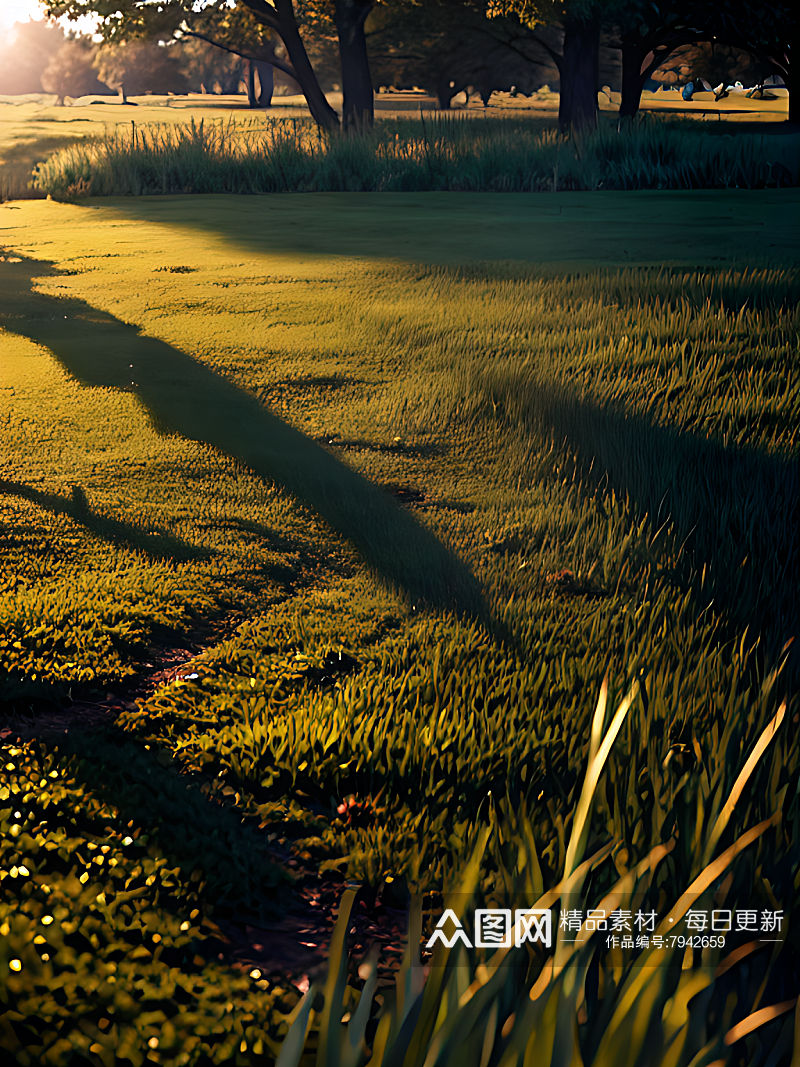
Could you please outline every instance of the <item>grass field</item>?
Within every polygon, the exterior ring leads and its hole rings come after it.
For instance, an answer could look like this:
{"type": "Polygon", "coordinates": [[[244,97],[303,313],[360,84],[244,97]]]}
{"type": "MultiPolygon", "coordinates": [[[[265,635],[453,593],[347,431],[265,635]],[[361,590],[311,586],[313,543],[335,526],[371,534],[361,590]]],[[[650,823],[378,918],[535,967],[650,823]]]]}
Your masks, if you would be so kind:
{"type": "MultiPolygon", "coordinates": [[[[118,854],[124,885],[105,867],[86,881],[86,901],[69,879],[91,870],[89,853],[45,843],[38,784],[21,788],[25,815],[3,810],[4,868],[29,869],[0,908],[24,967],[9,980],[13,1009],[2,1038],[20,1057],[113,1056],[124,1031],[108,1025],[108,967],[147,947],[123,976],[126,1050],[160,1040],[159,1063],[260,1062],[286,1027],[276,1012],[282,989],[255,1005],[253,983],[204,959],[201,917],[281,907],[290,889],[273,860],[254,858],[269,838],[313,869],[358,881],[384,897],[457,885],[466,857],[483,842],[477,899],[531,903],[608,843],[590,878],[573,883],[573,907],[596,905],[622,877],[662,916],[710,869],[720,872],[702,889],[727,906],[793,908],[796,900],[798,792],[796,661],[781,651],[797,632],[798,364],[797,192],[767,191],[509,194],[320,194],[25,201],[0,205],[0,318],[4,391],[0,637],[5,699],[17,709],[54,697],[123,693],[167,637],[234,610],[247,620],[231,636],[187,663],[175,680],[123,712],[111,734],[58,746],[7,749],[8,790],[57,770],[69,784],[57,807],[84,813],[64,836],[120,849],[123,833],[149,836],[154,882],[118,854]],[[607,674],[610,712],[636,687],[582,833],[579,800],[586,764],[597,754],[597,698],[607,674]],[[57,887],[61,920],[80,930],[41,965],[32,939],[48,896],[41,884],[57,887]],[[195,822],[218,812],[238,868],[214,879],[219,861],[197,835],[181,842],[175,828],[195,822]],[[55,972],[84,988],[80,1027],[36,999],[55,972]],[[188,1046],[179,997],[155,994],[189,972],[201,1039],[188,1046]],[[656,879],[638,885],[633,875],[662,844],[669,847],[656,879]],[[783,724],[741,779],[746,760],[772,720],[783,724]],[[231,988],[225,1026],[205,985],[231,988]],[[107,917],[98,904],[134,888],[143,892],[107,917]],[[174,941],[160,958],[147,939],[161,923],[174,941]],[[190,923],[193,966],[177,919],[190,923]]],[[[791,1050],[791,1015],[765,1016],[760,1047],[724,1037],[761,1007],[795,997],[796,937],[790,922],[786,946],[744,968],[718,951],[676,966],[684,1004],[724,962],[696,1016],[675,1004],[675,985],[647,986],[664,1041],[646,1062],[641,1017],[630,1046],[615,1022],[634,954],[602,960],[600,988],[563,1001],[585,1063],[764,1063],[769,1048],[791,1050]]]]}

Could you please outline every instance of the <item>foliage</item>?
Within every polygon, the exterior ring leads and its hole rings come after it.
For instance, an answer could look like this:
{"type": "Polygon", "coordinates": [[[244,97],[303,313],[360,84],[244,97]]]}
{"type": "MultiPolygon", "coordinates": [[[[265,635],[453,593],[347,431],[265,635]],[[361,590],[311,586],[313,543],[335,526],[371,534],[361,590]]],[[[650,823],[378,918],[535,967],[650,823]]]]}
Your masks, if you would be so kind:
{"type": "Polygon", "coordinates": [[[122,95],[134,95],[150,92],[165,94],[169,92],[184,92],[189,85],[180,70],[178,51],[175,47],[167,48],[148,42],[133,42],[99,47],[95,60],[99,79],[122,95]]]}
{"type": "Polygon", "coordinates": [[[214,91],[218,85],[221,94],[230,95],[238,93],[243,74],[243,62],[240,57],[223,51],[204,41],[186,37],[179,45],[180,68],[193,92],[202,91],[201,86],[208,92],[214,91]]]}
{"type": "Polygon", "coordinates": [[[74,98],[93,93],[103,93],[107,87],[99,81],[94,64],[96,50],[85,38],[68,38],[51,57],[41,76],[41,86],[45,92],[56,94],[59,104],[63,104],[66,95],[74,98]]]}
{"type": "Polygon", "coordinates": [[[502,20],[488,19],[480,8],[452,0],[441,0],[432,4],[396,3],[377,7],[367,25],[371,67],[375,85],[422,86],[439,97],[439,107],[448,108],[452,98],[468,86],[479,92],[486,103],[494,90],[509,90],[513,85],[524,91],[543,80],[536,78],[536,65],[526,56],[522,56],[508,46],[501,32],[502,20]]]}
{"type": "Polygon", "coordinates": [[[764,159],[760,139],[751,134],[731,141],[702,136],[692,128],[671,127],[656,120],[619,132],[603,126],[576,146],[549,130],[540,133],[528,120],[487,120],[477,123],[435,118],[431,120],[384,122],[376,132],[345,138],[321,138],[311,124],[296,120],[278,120],[266,126],[193,124],[189,127],[154,126],[119,130],[98,142],[88,141],[64,148],[37,170],[36,185],[53,196],[67,197],[180,193],[255,193],[305,191],[393,191],[430,190],[526,192],[566,190],[756,188],[796,178],[792,146],[776,147],[772,159],[764,159]]]}
{"type": "Polygon", "coordinates": [[[99,30],[107,44],[118,45],[142,38],[165,41],[186,37],[204,40],[229,53],[272,64],[300,84],[312,114],[322,129],[336,129],[339,125],[338,115],[323,95],[317,75],[312,67],[298,21],[307,29],[320,30],[318,13],[325,27],[330,22],[326,5],[312,4],[303,9],[308,17],[299,19],[292,0],[285,0],[276,6],[264,0],[241,0],[232,7],[226,0],[198,4],[185,0],[170,0],[162,4],[153,4],[146,0],[126,0],[110,9],[102,0],[61,0],[48,6],[48,13],[54,17],[65,16],[73,21],[89,13],[99,16],[99,30]]]}
{"type": "Polygon", "coordinates": [[[713,88],[721,84],[725,87],[740,80],[747,88],[757,85],[775,71],[771,64],[757,59],[750,54],[716,42],[702,42],[694,45],[685,45],[677,49],[653,71],[651,77],[656,81],[669,84],[685,84],[689,81],[703,79],[713,88]]]}

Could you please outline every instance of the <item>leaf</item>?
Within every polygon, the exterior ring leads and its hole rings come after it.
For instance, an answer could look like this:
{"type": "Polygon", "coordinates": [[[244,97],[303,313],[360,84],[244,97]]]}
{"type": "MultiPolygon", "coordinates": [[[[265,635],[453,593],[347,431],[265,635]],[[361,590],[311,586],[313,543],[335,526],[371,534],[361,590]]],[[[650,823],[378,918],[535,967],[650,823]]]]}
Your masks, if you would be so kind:
{"type": "Polygon", "coordinates": [[[375,944],[359,968],[359,977],[366,978],[358,1005],[347,1028],[347,1041],[342,1056],[341,1067],[356,1067],[365,1053],[365,1034],[377,985],[378,973],[379,946],[375,944]],[[363,969],[367,971],[366,976],[362,973],[363,969]]]}
{"type": "Polygon", "coordinates": [[[275,1067],[298,1067],[300,1062],[305,1044],[307,1028],[314,998],[317,992],[316,987],[312,984],[295,1009],[297,1013],[282,1043],[275,1067]]]}
{"type": "Polygon", "coordinates": [[[800,998],[796,997],[756,1011],[738,1023],[726,1033],[724,1041],[725,1045],[731,1045],[765,1024],[785,1013],[794,1009],[800,1002],[800,998]]]}

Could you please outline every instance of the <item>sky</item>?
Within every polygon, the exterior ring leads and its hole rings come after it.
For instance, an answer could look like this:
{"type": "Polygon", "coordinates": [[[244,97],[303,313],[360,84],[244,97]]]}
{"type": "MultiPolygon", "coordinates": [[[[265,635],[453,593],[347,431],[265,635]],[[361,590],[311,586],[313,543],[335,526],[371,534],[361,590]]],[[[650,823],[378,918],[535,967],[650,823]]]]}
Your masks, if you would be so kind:
{"type": "MultiPolygon", "coordinates": [[[[40,19],[44,17],[45,4],[39,0],[0,0],[0,35],[5,35],[11,28],[15,22],[26,22],[30,19],[40,19]]],[[[80,29],[84,32],[88,32],[91,26],[84,27],[74,23],[70,27],[80,29]]]]}
{"type": "Polygon", "coordinates": [[[7,31],[17,21],[26,22],[29,18],[38,19],[43,17],[43,4],[36,0],[0,0],[0,32],[7,31]]]}

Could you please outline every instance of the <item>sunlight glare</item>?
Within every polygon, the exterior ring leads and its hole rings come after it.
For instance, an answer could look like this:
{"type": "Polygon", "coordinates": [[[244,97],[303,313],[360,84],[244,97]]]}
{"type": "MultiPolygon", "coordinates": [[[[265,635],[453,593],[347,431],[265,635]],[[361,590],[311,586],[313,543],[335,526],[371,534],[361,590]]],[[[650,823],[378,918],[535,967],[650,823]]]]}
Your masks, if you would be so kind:
{"type": "MultiPolygon", "coordinates": [[[[31,20],[40,20],[45,18],[46,4],[45,0],[0,0],[0,43],[5,43],[2,39],[11,30],[15,23],[25,23],[31,20]]],[[[86,16],[74,22],[70,22],[65,18],[58,20],[64,29],[85,34],[92,34],[97,23],[96,16],[86,16]]]]}
{"type": "Polygon", "coordinates": [[[43,3],[38,0],[1,0],[0,5],[0,31],[7,31],[17,22],[26,22],[30,19],[38,20],[44,17],[45,8],[43,3]]]}

